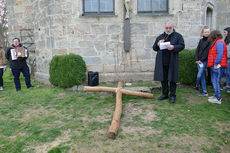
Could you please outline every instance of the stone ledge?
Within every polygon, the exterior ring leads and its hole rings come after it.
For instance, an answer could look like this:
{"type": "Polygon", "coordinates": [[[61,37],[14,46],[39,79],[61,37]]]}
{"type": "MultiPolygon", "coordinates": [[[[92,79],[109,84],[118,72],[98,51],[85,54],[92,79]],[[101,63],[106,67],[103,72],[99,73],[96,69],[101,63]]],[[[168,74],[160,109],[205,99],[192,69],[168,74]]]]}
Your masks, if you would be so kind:
{"type": "Polygon", "coordinates": [[[151,72],[135,72],[133,73],[126,72],[122,73],[99,73],[99,82],[119,82],[117,81],[129,82],[146,81],[152,81],[153,79],[153,74],[155,73],[151,72]]]}
{"type": "MultiPolygon", "coordinates": [[[[131,73],[126,72],[122,73],[99,73],[99,83],[108,82],[119,82],[117,81],[130,82],[147,81],[153,81],[153,72],[141,72],[131,73]]],[[[47,84],[50,84],[49,79],[49,74],[47,74],[39,72],[35,72],[35,79],[40,82],[47,84]]]]}
{"type": "Polygon", "coordinates": [[[49,74],[47,74],[39,72],[35,72],[35,79],[40,82],[47,84],[51,85],[50,84],[49,79],[49,74]]]}

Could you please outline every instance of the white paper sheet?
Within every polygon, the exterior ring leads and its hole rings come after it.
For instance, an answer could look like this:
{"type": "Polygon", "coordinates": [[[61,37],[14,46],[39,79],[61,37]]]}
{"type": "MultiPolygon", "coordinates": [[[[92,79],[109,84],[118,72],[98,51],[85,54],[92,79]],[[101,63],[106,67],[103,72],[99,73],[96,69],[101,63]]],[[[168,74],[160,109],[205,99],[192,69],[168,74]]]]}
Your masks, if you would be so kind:
{"type": "Polygon", "coordinates": [[[160,43],[160,47],[159,45],[160,49],[161,50],[167,49],[167,47],[171,45],[170,42],[163,42],[165,43],[160,43]]]}

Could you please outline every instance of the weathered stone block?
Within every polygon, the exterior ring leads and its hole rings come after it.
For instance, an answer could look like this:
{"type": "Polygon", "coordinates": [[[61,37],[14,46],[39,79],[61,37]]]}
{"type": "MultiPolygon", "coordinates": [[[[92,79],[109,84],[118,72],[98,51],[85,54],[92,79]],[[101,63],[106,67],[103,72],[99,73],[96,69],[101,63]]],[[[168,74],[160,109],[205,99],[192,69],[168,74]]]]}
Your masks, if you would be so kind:
{"type": "Polygon", "coordinates": [[[108,26],[108,34],[117,34],[121,33],[121,26],[119,25],[115,25],[117,24],[108,26]]]}
{"type": "Polygon", "coordinates": [[[93,65],[100,65],[101,63],[101,58],[99,57],[88,57],[84,56],[83,58],[86,63],[86,64],[93,65]]]}
{"type": "Polygon", "coordinates": [[[94,46],[93,42],[89,41],[80,41],[79,43],[79,47],[86,48],[86,47],[91,48],[94,46]]]}
{"type": "Polygon", "coordinates": [[[92,33],[95,34],[106,34],[106,26],[104,25],[91,25],[92,33]]]}
{"type": "Polygon", "coordinates": [[[148,27],[149,29],[148,24],[140,23],[132,23],[131,26],[131,34],[132,34],[136,35],[134,34],[147,35],[148,33],[148,27]]]}
{"type": "Polygon", "coordinates": [[[112,34],[110,37],[111,41],[122,41],[120,39],[120,35],[116,34],[112,34]]]}
{"type": "Polygon", "coordinates": [[[67,53],[67,49],[52,49],[52,52],[53,56],[56,55],[66,55],[67,53]]]}
{"type": "Polygon", "coordinates": [[[38,45],[40,49],[44,49],[46,46],[46,44],[44,40],[39,40],[41,41],[37,41],[37,45],[38,45]]]}
{"type": "Polygon", "coordinates": [[[148,49],[152,48],[153,44],[155,43],[156,37],[152,36],[146,36],[145,39],[145,48],[150,48],[148,49]]]}
{"type": "Polygon", "coordinates": [[[48,49],[53,48],[54,48],[54,41],[53,37],[47,37],[46,40],[46,44],[48,49]]]}
{"type": "Polygon", "coordinates": [[[26,8],[25,6],[15,6],[14,9],[14,13],[17,13],[15,14],[20,13],[25,13],[23,12],[27,9],[26,8]]]}
{"type": "Polygon", "coordinates": [[[40,0],[40,4],[39,2],[40,6],[39,4],[41,10],[42,9],[43,9],[49,5],[53,4],[53,0],[40,0]]]}
{"type": "Polygon", "coordinates": [[[105,51],[105,42],[103,41],[95,41],[94,43],[94,47],[95,47],[98,53],[106,52],[105,51]]]}
{"type": "Polygon", "coordinates": [[[59,5],[49,5],[47,9],[47,11],[48,15],[61,14],[62,12],[62,7],[59,5]]]}
{"type": "Polygon", "coordinates": [[[84,24],[76,24],[78,25],[74,26],[74,30],[75,34],[80,34],[85,35],[90,34],[91,31],[90,26],[91,25],[86,24],[82,23],[84,24]]]}
{"type": "Polygon", "coordinates": [[[92,48],[86,48],[82,49],[83,51],[83,56],[90,56],[88,57],[93,56],[97,56],[97,52],[96,52],[94,47],[90,47],[92,48]]]}

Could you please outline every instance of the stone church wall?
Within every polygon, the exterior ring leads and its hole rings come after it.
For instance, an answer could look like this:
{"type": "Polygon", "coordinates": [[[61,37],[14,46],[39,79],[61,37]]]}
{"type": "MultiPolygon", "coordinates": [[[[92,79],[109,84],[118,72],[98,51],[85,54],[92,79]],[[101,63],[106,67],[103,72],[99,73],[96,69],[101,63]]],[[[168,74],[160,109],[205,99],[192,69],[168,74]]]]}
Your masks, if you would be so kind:
{"type": "MultiPolygon", "coordinates": [[[[73,53],[81,55],[86,62],[88,71],[98,71],[100,74],[100,81],[133,80],[153,80],[154,67],[156,52],[152,51],[152,46],[156,37],[164,31],[164,23],[168,20],[174,20],[177,25],[176,30],[184,36],[186,48],[195,48],[199,40],[200,31],[205,22],[205,8],[208,2],[204,0],[170,0],[169,5],[169,14],[163,15],[145,15],[137,13],[137,0],[131,0],[130,23],[131,21],[131,49],[128,53],[124,51],[123,29],[124,21],[124,8],[122,0],[115,0],[115,15],[111,16],[82,16],[82,0],[7,0],[9,25],[9,40],[16,36],[19,37],[21,29],[33,29],[33,41],[36,47],[34,54],[36,58],[36,71],[35,75],[38,80],[43,82],[47,82],[49,77],[49,63],[53,56],[73,53]]],[[[229,5],[223,5],[227,2],[229,4],[229,0],[221,0],[218,2],[211,0],[211,3],[216,7],[221,8],[221,11],[214,10],[218,19],[216,19],[216,28],[221,29],[229,24],[230,25],[229,10],[229,5]]]]}

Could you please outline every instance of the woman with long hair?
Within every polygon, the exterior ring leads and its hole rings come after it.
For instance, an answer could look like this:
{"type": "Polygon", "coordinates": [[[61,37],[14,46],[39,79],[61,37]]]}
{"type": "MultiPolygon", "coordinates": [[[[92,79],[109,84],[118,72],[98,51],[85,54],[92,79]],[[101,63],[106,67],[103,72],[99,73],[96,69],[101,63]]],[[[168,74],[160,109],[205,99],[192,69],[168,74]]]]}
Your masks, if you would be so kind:
{"type": "Polygon", "coordinates": [[[208,41],[208,37],[210,33],[210,28],[208,26],[204,26],[201,32],[201,35],[199,35],[203,38],[201,39],[200,40],[196,50],[195,60],[197,65],[198,70],[197,77],[196,86],[196,90],[200,91],[199,90],[200,83],[203,91],[198,94],[200,96],[208,96],[206,84],[205,77],[205,72],[207,65],[207,61],[208,57],[209,47],[210,43],[208,41]]]}
{"type": "Polygon", "coordinates": [[[223,88],[226,89],[229,94],[230,92],[230,27],[228,27],[224,29],[224,34],[225,38],[224,40],[226,44],[227,48],[227,54],[228,62],[227,62],[228,64],[225,72],[226,76],[226,87],[223,88]]]}
{"type": "Polygon", "coordinates": [[[207,66],[210,67],[211,71],[211,76],[214,92],[214,96],[209,97],[208,102],[213,103],[220,104],[222,103],[222,99],[220,89],[220,84],[223,73],[225,70],[227,66],[227,47],[223,39],[222,39],[223,37],[219,30],[215,30],[211,32],[208,38],[208,40],[211,44],[210,49],[209,47],[208,62],[207,66]]]}

